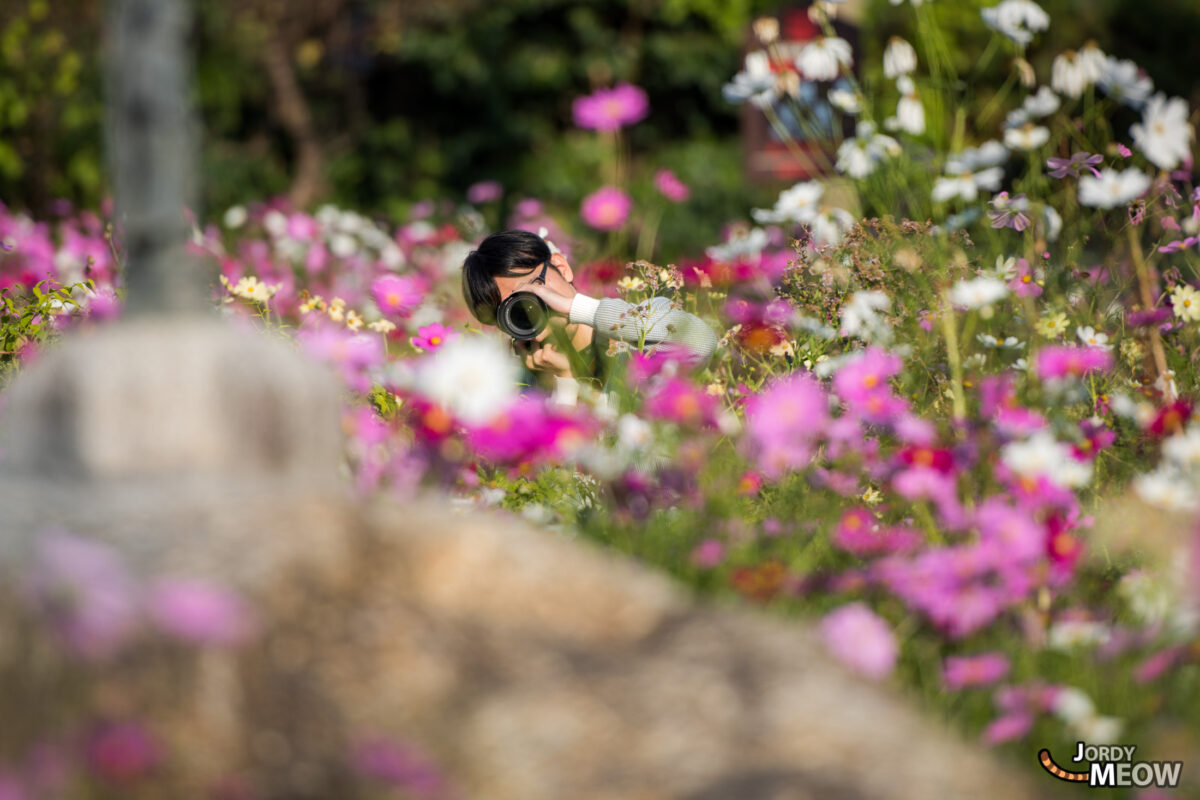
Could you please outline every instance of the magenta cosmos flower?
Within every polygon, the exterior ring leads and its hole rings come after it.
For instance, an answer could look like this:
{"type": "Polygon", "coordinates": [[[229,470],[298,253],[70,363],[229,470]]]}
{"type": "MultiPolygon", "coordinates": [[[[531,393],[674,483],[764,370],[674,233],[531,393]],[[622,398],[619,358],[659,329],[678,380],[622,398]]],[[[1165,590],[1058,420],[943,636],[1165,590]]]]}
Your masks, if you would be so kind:
{"type": "Polygon", "coordinates": [[[115,654],[133,632],[139,614],[136,586],[119,553],[110,546],[59,531],[49,531],[39,537],[35,558],[27,579],[26,596],[31,605],[45,617],[52,631],[67,649],[86,658],[103,659],[115,654]]]}
{"type": "Polygon", "coordinates": [[[146,776],[161,760],[162,748],[141,723],[134,721],[100,723],[90,734],[85,743],[85,760],[91,772],[109,783],[128,783],[146,776]]]}
{"type": "Polygon", "coordinates": [[[405,316],[418,306],[424,297],[426,289],[425,283],[421,278],[413,276],[385,275],[376,279],[371,285],[372,295],[381,312],[386,315],[394,314],[405,316]]]}
{"type": "Polygon", "coordinates": [[[844,665],[853,671],[872,680],[880,680],[892,672],[898,656],[898,646],[894,634],[886,622],[861,603],[853,603],[837,609],[823,619],[820,626],[823,639],[828,650],[844,665]]]}
{"type": "Polygon", "coordinates": [[[815,379],[803,373],[795,373],[790,376],[776,380],[763,392],[748,399],[746,415],[746,443],[752,451],[762,472],[769,478],[775,479],[788,470],[806,467],[813,456],[815,444],[823,434],[828,422],[828,397],[815,379]]]}
{"type": "Polygon", "coordinates": [[[611,186],[605,186],[584,198],[581,208],[581,215],[585,223],[598,230],[607,231],[617,230],[624,224],[630,212],[632,205],[630,197],[618,188],[611,186]]]}
{"type": "Polygon", "coordinates": [[[581,128],[612,132],[642,120],[649,114],[648,98],[644,90],[627,83],[620,83],[611,89],[600,89],[590,95],[578,98],[573,102],[573,115],[575,124],[581,128]]]}
{"type": "Polygon", "coordinates": [[[996,651],[972,656],[949,657],[944,660],[943,676],[946,686],[955,690],[992,684],[1006,676],[1010,668],[1009,659],[1003,654],[996,651]]]}
{"type": "Polygon", "coordinates": [[[418,331],[418,335],[410,339],[412,345],[420,350],[431,352],[458,338],[458,334],[452,329],[440,323],[432,323],[432,324],[420,327],[418,331]]]}
{"type": "Polygon", "coordinates": [[[670,169],[662,168],[656,172],[654,182],[656,189],[669,200],[677,203],[686,201],[690,196],[690,189],[670,169]]]}
{"type": "Polygon", "coordinates": [[[1036,363],[1037,373],[1042,380],[1059,379],[1069,377],[1080,377],[1093,372],[1106,371],[1112,367],[1113,360],[1111,354],[1108,350],[1098,347],[1064,346],[1048,346],[1038,352],[1036,363]]]}
{"type": "Polygon", "coordinates": [[[151,590],[148,605],[150,617],[159,629],[170,636],[191,644],[220,646],[235,645],[247,639],[253,628],[249,609],[239,595],[224,587],[203,581],[191,579],[160,580],[151,590]]]}

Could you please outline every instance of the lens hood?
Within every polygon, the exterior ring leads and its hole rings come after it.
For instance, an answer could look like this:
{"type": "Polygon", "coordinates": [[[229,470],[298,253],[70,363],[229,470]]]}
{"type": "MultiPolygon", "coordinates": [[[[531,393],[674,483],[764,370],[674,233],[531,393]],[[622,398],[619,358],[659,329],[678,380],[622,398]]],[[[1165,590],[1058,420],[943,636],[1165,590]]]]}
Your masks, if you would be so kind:
{"type": "Polygon", "coordinates": [[[546,328],[550,318],[549,310],[542,298],[531,292],[523,291],[513,293],[501,303],[496,312],[497,326],[507,335],[517,341],[526,341],[534,339],[546,328]]]}

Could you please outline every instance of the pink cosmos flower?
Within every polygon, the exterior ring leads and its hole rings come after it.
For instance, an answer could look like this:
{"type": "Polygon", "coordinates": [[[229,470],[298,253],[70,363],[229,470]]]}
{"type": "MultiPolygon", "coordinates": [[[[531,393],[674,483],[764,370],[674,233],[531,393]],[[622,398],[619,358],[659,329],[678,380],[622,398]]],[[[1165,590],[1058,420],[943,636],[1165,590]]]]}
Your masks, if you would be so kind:
{"type": "Polygon", "coordinates": [[[6,772],[0,772],[0,800],[31,800],[31,796],[25,789],[17,776],[6,772]]]}
{"type": "Polygon", "coordinates": [[[1181,645],[1164,649],[1152,655],[1139,664],[1135,669],[1133,675],[1136,682],[1143,684],[1155,681],[1174,666],[1178,662],[1186,656],[1186,648],[1181,645]]]}
{"type": "Polygon", "coordinates": [[[828,397],[815,378],[803,373],[795,373],[774,381],[760,394],[752,396],[747,403],[745,440],[763,473],[769,478],[778,478],[784,471],[807,466],[811,459],[815,443],[819,440],[828,421],[828,397]]]}
{"type": "Polygon", "coordinates": [[[706,539],[696,546],[691,553],[690,559],[693,565],[703,569],[710,569],[718,565],[725,559],[725,546],[721,541],[714,539],[706,539]]]}
{"type": "Polygon", "coordinates": [[[1017,262],[1016,274],[1008,283],[1009,288],[1019,297],[1038,297],[1043,293],[1043,289],[1037,280],[1037,276],[1025,258],[1019,258],[1017,262]]]}
{"type": "Polygon", "coordinates": [[[536,395],[524,395],[486,425],[468,428],[468,440],[472,448],[480,457],[491,461],[512,464],[561,459],[574,447],[587,439],[589,432],[580,420],[560,413],[549,405],[543,397],[536,395]]]}
{"type": "Polygon", "coordinates": [[[239,644],[249,636],[252,628],[249,609],[237,594],[225,588],[205,581],[185,579],[159,581],[150,591],[148,598],[148,608],[151,619],[161,631],[190,644],[224,646],[239,644]]]}
{"type": "Polygon", "coordinates": [[[991,746],[1022,738],[1027,735],[1032,728],[1034,720],[1033,715],[1026,712],[1017,712],[999,717],[989,724],[985,729],[982,736],[983,741],[991,746]]]}
{"type": "Polygon", "coordinates": [[[888,676],[894,668],[899,650],[895,636],[887,623],[862,603],[854,603],[841,607],[827,615],[819,625],[825,645],[834,657],[851,670],[871,680],[879,680],[888,676]]]}
{"type": "Polygon", "coordinates": [[[833,542],[837,547],[859,556],[876,555],[911,549],[920,543],[921,537],[914,531],[901,527],[889,527],[881,525],[870,513],[863,509],[852,509],[844,514],[834,533],[833,542]]]}
{"type": "Polygon", "coordinates": [[[92,772],[109,783],[125,784],[146,776],[161,760],[161,748],[141,724],[133,721],[102,723],[89,735],[84,747],[86,763],[92,772]]]}
{"type": "Polygon", "coordinates": [[[833,383],[835,392],[846,404],[850,411],[871,422],[883,422],[908,410],[907,404],[892,395],[888,380],[901,371],[902,363],[900,358],[878,347],[870,347],[859,357],[842,367],[834,376],[833,383]]]}
{"type": "Polygon", "coordinates": [[[620,83],[611,89],[599,89],[590,95],[578,98],[573,103],[573,115],[575,124],[581,128],[610,132],[616,131],[625,126],[633,124],[645,118],[649,112],[648,97],[643,89],[626,83],[620,83]]]}
{"type": "Polygon", "coordinates": [[[92,659],[102,659],[113,655],[132,634],[138,618],[138,599],[135,585],[117,551],[106,545],[59,531],[44,533],[38,538],[33,566],[25,590],[30,604],[47,618],[53,632],[69,650],[92,659]]]}
{"type": "Polygon", "coordinates": [[[408,275],[403,276],[387,274],[377,278],[371,285],[371,293],[380,311],[386,315],[408,316],[421,302],[427,290],[424,280],[416,276],[408,275]]]}
{"type": "Polygon", "coordinates": [[[331,324],[319,324],[314,326],[302,328],[297,337],[303,349],[312,357],[337,369],[346,385],[353,391],[365,392],[372,386],[371,370],[381,365],[384,359],[383,340],[377,335],[355,334],[347,329],[331,324]]]}
{"type": "Polygon", "coordinates": [[[466,195],[469,202],[476,205],[492,202],[499,199],[503,193],[503,187],[498,181],[480,181],[468,187],[466,195]]]}
{"type": "Polygon", "coordinates": [[[646,400],[644,410],[648,418],[665,420],[685,425],[698,426],[714,423],[717,404],[717,399],[688,381],[677,378],[670,378],[659,385],[646,400]]]}
{"type": "Polygon", "coordinates": [[[447,793],[448,785],[437,765],[424,754],[411,745],[402,745],[383,738],[376,737],[357,742],[353,747],[349,759],[351,767],[360,775],[377,780],[388,786],[419,799],[438,797],[447,793]]]}
{"type": "Polygon", "coordinates": [[[617,187],[605,186],[584,198],[581,207],[581,215],[585,223],[598,230],[611,231],[621,228],[628,217],[632,207],[632,202],[629,196],[617,187]]]}
{"type": "Polygon", "coordinates": [[[987,625],[1009,606],[1024,601],[1034,584],[1027,567],[1014,563],[1002,549],[993,544],[985,543],[938,548],[926,551],[912,558],[890,557],[876,564],[873,573],[875,578],[914,609],[920,611],[951,637],[962,638],[987,625]]]}
{"type": "Polygon", "coordinates": [[[1107,371],[1112,368],[1113,360],[1111,352],[1103,348],[1083,346],[1064,346],[1052,345],[1039,350],[1036,360],[1037,375],[1043,380],[1061,379],[1069,377],[1082,377],[1090,373],[1107,371]]]}
{"type": "Polygon", "coordinates": [[[654,183],[657,190],[670,201],[678,203],[688,200],[690,196],[690,189],[670,169],[662,168],[655,173],[654,183]]]}
{"type": "Polygon", "coordinates": [[[409,340],[413,346],[425,352],[431,352],[458,338],[458,334],[455,330],[440,323],[432,323],[432,324],[420,327],[418,331],[418,336],[413,337],[409,340]]]}
{"type": "Polygon", "coordinates": [[[1056,178],[1065,178],[1068,174],[1078,178],[1084,170],[1089,171],[1097,178],[1101,178],[1101,173],[1095,167],[1103,162],[1103,156],[1099,154],[1093,154],[1086,152],[1075,152],[1069,159],[1057,158],[1048,158],[1045,165],[1049,168],[1049,175],[1056,178]]]}
{"type": "Polygon", "coordinates": [[[999,497],[990,497],[975,510],[975,524],[979,527],[981,541],[994,544],[1006,553],[1016,562],[1033,562],[1044,556],[1046,547],[1046,534],[1042,525],[1026,510],[1012,507],[999,497]]]}
{"type": "Polygon", "coordinates": [[[954,690],[988,685],[1002,679],[1008,674],[1010,667],[1009,659],[1003,654],[998,652],[991,652],[970,656],[945,658],[943,669],[943,678],[947,687],[954,690]]]}

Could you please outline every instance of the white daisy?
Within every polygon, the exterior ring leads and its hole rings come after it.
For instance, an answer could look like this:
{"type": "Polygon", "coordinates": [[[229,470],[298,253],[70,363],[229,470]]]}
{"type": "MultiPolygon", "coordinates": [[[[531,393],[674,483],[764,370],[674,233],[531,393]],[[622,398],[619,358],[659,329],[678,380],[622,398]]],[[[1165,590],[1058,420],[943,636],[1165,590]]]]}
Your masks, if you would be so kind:
{"type": "Polygon", "coordinates": [[[897,85],[902,94],[898,102],[896,116],[888,119],[885,124],[889,129],[902,130],[913,135],[920,135],[925,132],[926,126],[924,110],[912,80],[907,75],[901,75],[897,81],[897,85]]]}
{"type": "Polygon", "coordinates": [[[910,43],[899,37],[891,37],[883,57],[884,76],[891,79],[914,72],[917,66],[917,58],[916,51],[910,43]]]}
{"type": "Polygon", "coordinates": [[[819,208],[818,204],[825,187],[817,181],[799,182],[781,193],[773,209],[754,209],[750,214],[759,224],[791,222],[810,223],[816,215],[819,208]]]}
{"type": "Polygon", "coordinates": [[[964,309],[979,309],[992,304],[1006,297],[1009,289],[1005,283],[994,278],[984,276],[958,282],[950,290],[950,301],[957,307],[964,309]]]}
{"type": "Polygon", "coordinates": [[[723,95],[728,102],[740,103],[747,101],[760,108],[771,106],[778,98],[779,94],[777,89],[778,81],[771,69],[769,57],[765,50],[757,50],[746,53],[743,69],[735,74],[733,80],[723,87],[723,95]]]}
{"type": "Polygon", "coordinates": [[[839,37],[820,37],[805,45],[796,58],[796,64],[803,76],[808,80],[821,81],[834,80],[843,69],[851,67],[853,62],[851,46],[846,40],[839,37]]]}
{"type": "Polygon", "coordinates": [[[1078,189],[1079,201],[1082,205],[1106,209],[1126,205],[1141,196],[1151,185],[1151,178],[1136,168],[1131,167],[1123,171],[1105,168],[1101,172],[1101,177],[1097,178],[1091,175],[1080,176],[1078,189]]]}
{"type": "Polygon", "coordinates": [[[1029,0],[1004,0],[998,5],[981,11],[984,22],[988,26],[1022,46],[1028,45],[1032,40],[1034,33],[1044,30],[1049,26],[1050,18],[1042,8],[1029,0]]]}
{"type": "Polygon", "coordinates": [[[1101,72],[1097,82],[1106,93],[1123,103],[1136,108],[1141,106],[1153,91],[1153,81],[1131,60],[1119,60],[1110,56],[1105,58],[1101,72]]]}
{"type": "Polygon", "coordinates": [[[1101,332],[1097,332],[1090,326],[1079,326],[1076,331],[1078,339],[1085,345],[1100,348],[1106,350],[1111,350],[1111,346],[1108,342],[1109,336],[1101,332]]]}
{"type": "Polygon", "coordinates": [[[985,189],[991,191],[997,190],[1003,177],[1003,170],[999,167],[992,167],[974,173],[968,172],[938,178],[932,191],[932,199],[936,202],[944,202],[957,196],[967,202],[977,199],[980,189],[985,189]]]}
{"type": "Polygon", "coordinates": [[[1004,143],[1013,150],[1027,151],[1037,149],[1046,143],[1049,138],[1049,130],[1043,126],[1036,126],[1031,123],[1027,122],[1020,127],[1005,130],[1004,143]]]}
{"type": "Polygon", "coordinates": [[[1188,107],[1186,101],[1179,97],[1168,99],[1161,92],[1150,98],[1143,109],[1143,121],[1131,126],[1130,131],[1135,143],[1151,162],[1165,170],[1174,169],[1190,155],[1194,131],[1188,120],[1188,107]]]}

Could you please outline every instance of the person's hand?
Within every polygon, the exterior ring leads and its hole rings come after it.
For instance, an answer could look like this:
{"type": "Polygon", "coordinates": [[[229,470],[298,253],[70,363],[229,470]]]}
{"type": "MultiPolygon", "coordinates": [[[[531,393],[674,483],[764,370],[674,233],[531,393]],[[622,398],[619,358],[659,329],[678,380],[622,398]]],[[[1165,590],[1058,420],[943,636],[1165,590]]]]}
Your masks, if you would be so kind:
{"type": "Polygon", "coordinates": [[[568,316],[572,305],[573,295],[566,295],[547,285],[541,284],[533,284],[522,287],[524,291],[529,291],[540,297],[550,310],[564,316],[568,316]]]}
{"type": "Polygon", "coordinates": [[[573,375],[568,357],[549,342],[525,341],[527,342],[514,342],[514,348],[527,368],[535,372],[544,372],[561,377],[569,377],[573,375]]]}

